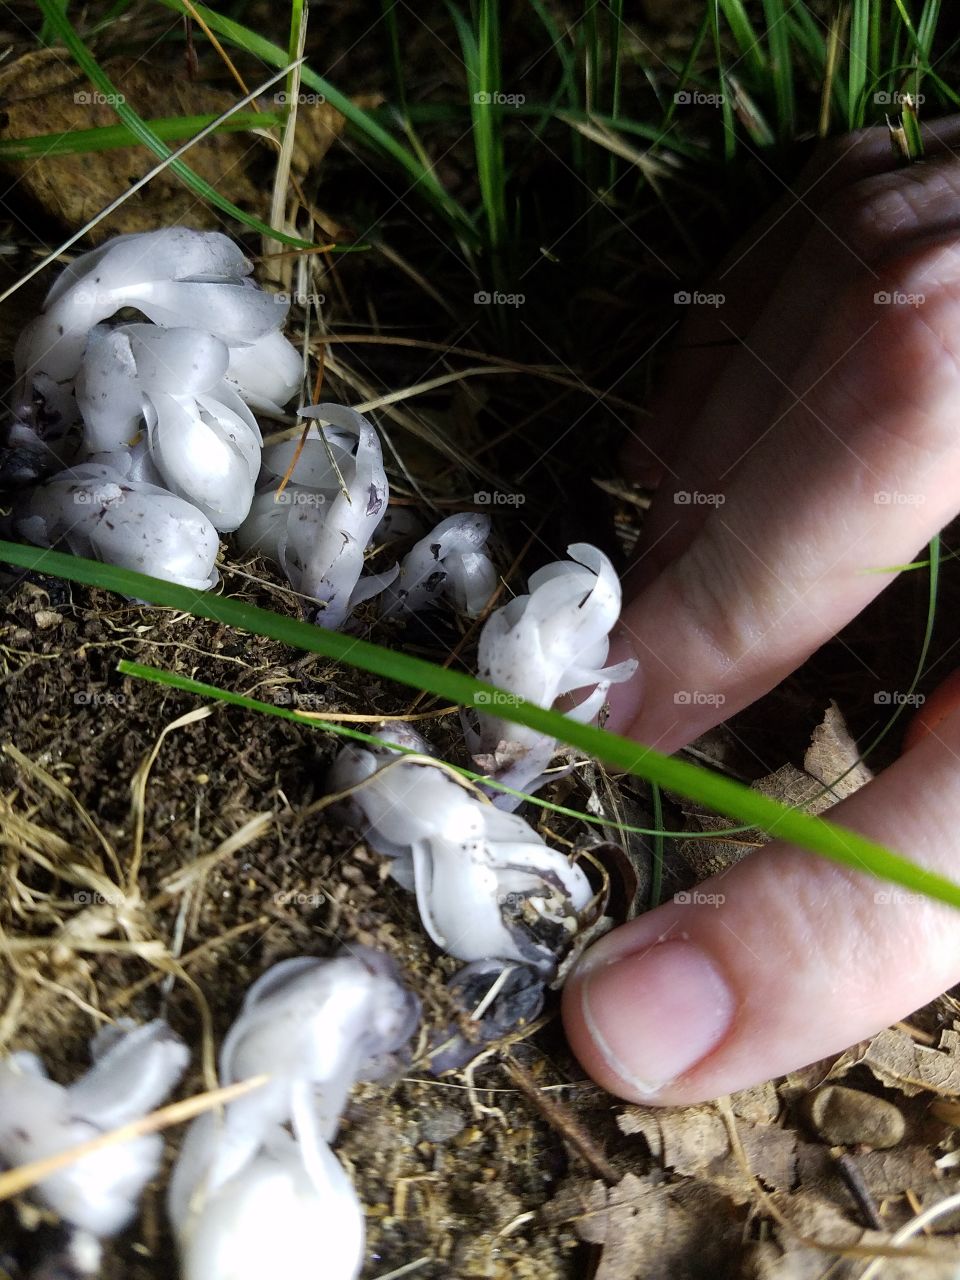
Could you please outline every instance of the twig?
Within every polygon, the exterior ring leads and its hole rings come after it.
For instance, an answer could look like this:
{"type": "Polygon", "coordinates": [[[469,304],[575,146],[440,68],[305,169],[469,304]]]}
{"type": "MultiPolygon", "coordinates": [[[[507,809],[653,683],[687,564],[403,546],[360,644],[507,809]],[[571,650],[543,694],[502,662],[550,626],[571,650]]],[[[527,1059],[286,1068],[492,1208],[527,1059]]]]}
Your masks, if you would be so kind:
{"type": "Polygon", "coordinates": [[[582,1158],[599,1178],[611,1185],[619,1184],[622,1175],[616,1170],[593,1140],[582,1127],[567,1107],[544,1093],[528,1070],[512,1057],[505,1056],[502,1064],[505,1071],[521,1092],[533,1104],[550,1126],[556,1130],[582,1158]]]}

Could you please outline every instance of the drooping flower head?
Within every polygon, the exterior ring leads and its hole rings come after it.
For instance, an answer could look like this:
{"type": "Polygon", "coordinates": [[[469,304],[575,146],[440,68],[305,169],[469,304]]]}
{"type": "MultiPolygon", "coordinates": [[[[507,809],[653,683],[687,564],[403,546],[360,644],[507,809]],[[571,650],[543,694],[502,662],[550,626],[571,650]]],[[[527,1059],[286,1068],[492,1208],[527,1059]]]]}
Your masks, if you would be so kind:
{"type": "MultiPolygon", "coordinates": [[[[481,631],[478,650],[478,676],[521,699],[549,709],[561,696],[580,690],[591,690],[568,714],[580,723],[587,723],[599,714],[611,684],[627,681],[638,665],[632,659],[606,668],[610,633],[619,618],[622,600],[620,582],[609,559],[597,548],[583,543],[568,547],[570,559],[549,564],[530,576],[528,594],[518,596],[489,616],[481,631]]],[[[534,730],[490,714],[480,714],[475,754],[481,767],[511,787],[522,790],[535,783],[555,751],[555,741],[534,730]]],[[[516,802],[505,798],[500,805],[514,807],[516,802]]]]}
{"type": "MultiPolygon", "coordinates": [[[[0,1064],[0,1160],[11,1167],[57,1154],[139,1118],[154,1110],[177,1084],[187,1066],[188,1050],[163,1021],[157,1021],[135,1028],[127,1024],[100,1034],[92,1043],[93,1067],[72,1085],[64,1086],[49,1079],[39,1058],[29,1053],[16,1053],[0,1064]]],[[[159,1168],[163,1143],[159,1134],[147,1134],[86,1155],[46,1177],[33,1191],[67,1223],[99,1237],[116,1234],[134,1218],[140,1194],[159,1168]]]]}
{"type": "Polygon", "coordinates": [[[594,896],[583,870],[549,847],[521,817],[501,811],[458,783],[442,768],[416,760],[407,760],[387,748],[372,751],[348,745],[339,753],[327,781],[331,792],[352,789],[351,807],[362,814],[362,831],[374,848],[392,859],[391,874],[403,887],[415,892],[423,925],[436,944],[453,956],[466,961],[491,959],[512,960],[533,966],[541,975],[551,975],[578,928],[578,917],[594,896]]]}

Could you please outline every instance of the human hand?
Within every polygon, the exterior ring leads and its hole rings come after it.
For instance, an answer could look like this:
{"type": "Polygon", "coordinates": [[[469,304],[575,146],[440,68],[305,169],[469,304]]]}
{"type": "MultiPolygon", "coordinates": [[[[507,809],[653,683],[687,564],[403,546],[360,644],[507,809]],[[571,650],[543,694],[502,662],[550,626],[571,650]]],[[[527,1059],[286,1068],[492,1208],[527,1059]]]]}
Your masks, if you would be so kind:
{"type": "MultiPolygon", "coordinates": [[[[726,296],[721,307],[694,306],[653,413],[651,435],[629,447],[628,472],[661,479],[637,563],[626,579],[623,643],[641,662],[637,679],[615,691],[610,725],[662,751],[674,751],[773,687],[868,604],[891,578],[869,570],[908,562],[960,509],[960,116],[925,130],[926,160],[898,169],[885,130],[872,129],[840,139],[821,150],[799,182],[707,287],[726,296]]],[[[566,984],[563,1017],[574,1052],[591,1075],[613,1093],[638,1101],[679,1105],[719,1096],[839,1051],[916,1009],[960,979],[960,915],[777,841],[722,876],[722,905],[669,903],[614,931],[592,947],[566,984]]],[[[872,783],[830,811],[831,818],[955,879],[960,878],[960,715],[954,715],[872,783]]]]}

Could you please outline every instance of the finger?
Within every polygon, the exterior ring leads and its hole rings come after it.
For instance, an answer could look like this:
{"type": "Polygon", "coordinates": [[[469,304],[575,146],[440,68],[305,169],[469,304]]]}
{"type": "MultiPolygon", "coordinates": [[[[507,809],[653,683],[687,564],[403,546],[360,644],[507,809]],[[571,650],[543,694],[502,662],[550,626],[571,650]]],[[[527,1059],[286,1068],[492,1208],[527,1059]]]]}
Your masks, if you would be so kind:
{"type": "Polygon", "coordinates": [[[689,547],[623,612],[623,630],[640,663],[638,679],[611,690],[612,725],[664,751],[672,751],[766,692],[865,607],[893,576],[876,570],[906,562],[955,514],[960,501],[960,434],[956,427],[956,406],[960,397],[960,247],[953,243],[922,248],[885,267],[879,283],[893,295],[924,297],[923,305],[876,305],[873,281],[860,283],[835,305],[819,342],[798,373],[798,384],[811,389],[740,463],[723,504],[713,506],[689,547]]]}
{"type": "MultiPolygon", "coordinates": [[[[688,903],[677,899],[608,934],[589,951],[568,980],[563,1001],[564,1022],[573,1051],[590,1075],[611,1092],[636,1101],[677,1105],[698,1102],[775,1077],[842,1050],[917,1009],[960,979],[960,912],[776,842],[699,887],[688,903]]],[[[954,817],[960,801],[960,715],[953,716],[937,739],[927,739],[860,792],[830,811],[830,819],[901,850],[917,863],[956,879],[960,865],[960,834],[954,817]]]]}
{"type": "MultiPolygon", "coordinates": [[[[715,308],[694,306],[685,314],[675,350],[667,364],[661,386],[642,438],[632,438],[625,447],[625,466],[636,479],[642,470],[654,475],[672,467],[678,444],[700,411],[712,385],[728,361],[732,345],[731,330],[738,338],[748,335],[797,250],[818,219],[825,204],[841,190],[865,178],[898,169],[887,128],[872,126],[820,144],[794,183],[726,257],[701,290],[705,293],[724,296],[722,321],[715,308]]],[[[936,155],[960,146],[960,116],[952,116],[924,127],[923,136],[927,154],[936,155]]]]}
{"type": "Polygon", "coordinates": [[[727,270],[734,283],[728,295],[722,275],[704,298],[724,298],[723,304],[697,306],[696,335],[726,342],[699,357],[712,362],[709,386],[697,379],[686,392],[677,373],[653,409],[653,416],[667,422],[676,446],[660,445],[666,479],[645,524],[639,562],[627,578],[628,590],[638,591],[687,545],[703,519],[702,507],[677,508],[675,493],[711,493],[725,489],[725,474],[754,439],[767,428],[784,393],[797,392],[796,373],[835,296],[865,274],[879,281],[884,258],[929,235],[943,236],[960,231],[957,195],[960,188],[960,164],[951,148],[960,142],[960,119],[954,117],[929,138],[930,161],[905,169],[894,169],[885,130],[866,130],[842,161],[831,165],[826,157],[812,165],[799,192],[794,216],[783,218],[783,232],[799,250],[790,254],[774,232],[767,239],[783,259],[778,266],[770,262],[761,237],[758,250],[745,249],[727,270]],[[750,307],[728,305],[727,299],[738,297],[744,275],[753,280],[750,307]],[[774,283],[759,307],[758,279],[774,283]]]}

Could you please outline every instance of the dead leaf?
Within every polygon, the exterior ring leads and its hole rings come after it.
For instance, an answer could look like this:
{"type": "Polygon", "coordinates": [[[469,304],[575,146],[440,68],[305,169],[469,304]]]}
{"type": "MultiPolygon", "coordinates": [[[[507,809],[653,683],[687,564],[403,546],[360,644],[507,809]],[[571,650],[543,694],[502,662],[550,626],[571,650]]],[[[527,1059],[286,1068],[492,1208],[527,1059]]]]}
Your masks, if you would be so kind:
{"type": "MultiPolygon", "coordinates": [[[[757,1197],[754,1181],[731,1148],[727,1127],[714,1106],[707,1105],[673,1109],[630,1108],[618,1117],[618,1125],[625,1134],[643,1136],[652,1156],[665,1168],[679,1175],[696,1175],[723,1189],[736,1204],[749,1203],[757,1197]]],[[[795,1185],[798,1139],[797,1133],[768,1123],[756,1124],[741,1119],[738,1123],[738,1134],[751,1172],[766,1188],[788,1190],[795,1185]]]]}
{"type": "MultiPolygon", "coordinates": [[[[0,71],[0,105],[3,111],[2,137],[15,140],[43,133],[60,133],[118,124],[117,114],[59,49],[40,49],[26,54],[0,71]]],[[[158,158],[144,146],[135,145],[98,152],[3,162],[3,168],[17,180],[17,190],[70,230],[82,225],[148,171],[158,158]]],[[[265,137],[252,132],[218,132],[192,148],[186,158],[192,170],[237,205],[265,220],[269,217],[270,193],[269,173],[274,147],[265,137]]],[[[143,119],[220,113],[237,100],[240,91],[215,88],[166,68],[114,59],[103,64],[110,78],[143,119]]],[[[202,228],[221,227],[222,215],[208,206],[171,173],[165,170],[89,233],[95,243],[117,233],[138,232],[173,223],[202,228]]],[[[293,170],[301,179],[314,172],[345,125],[342,115],[327,103],[305,103],[299,108],[293,170]]]]}
{"type": "Polygon", "coordinates": [[[831,790],[825,807],[851,794],[873,779],[873,773],[865,763],[859,759],[859,750],[836,703],[831,700],[822,722],[813,732],[810,745],[804,757],[804,772],[831,790]]]}
{"type": "MultiPolygon", "coordinates": [[[[751,789],[779,802],[815,815],[824,812],[839,800],[855,791],[872,778],[872,772],[858,761],[858,749],[836,704],[831,701],[822,721],[813,732],[804,760],[804,771],[788,763],[772,773],[751,783],[751,789]]],[[[716,840],[700,839],[680,841],[678,851],[699,882],[725,870],[771,839],[765,832],[754,829],[735,836],[716,840]]],[[[703,832],[718,831],[730,827],[730,821],[687,801],[680,801],[689,829],[703,832]]]]}
{"type": "Polygon", "coordinates": [[[594,1280],[711,1280],[723,1273],[731,1255],[738,1249],[742,1225],[722,1193],[707,1183],[692,1178],[680,1184],[651,1184],[650,1180],[629,1173],[613,1188],[600,1182],[567,1184],[543,1212],[548,1224],[571,1223],[581,1239],[602,1249],[594,1280]],[[709,1221],[710,1231],[703,1231],[709,1221]]]}
{"type": "Polygon", "coordinates": [[[883,1031],[859,1050],[854,1062],[864,1064],[882,1084],[899,1090],[907,1096],[914,1096],[922,1092],[930,1092],[946,1097],[960,1097],[960,1037],[957,1032],[945,1031],[941,1036],[941,1048],[931,1048],[917,1043],[901,1030],[891,1028],[883,1031]]]}

